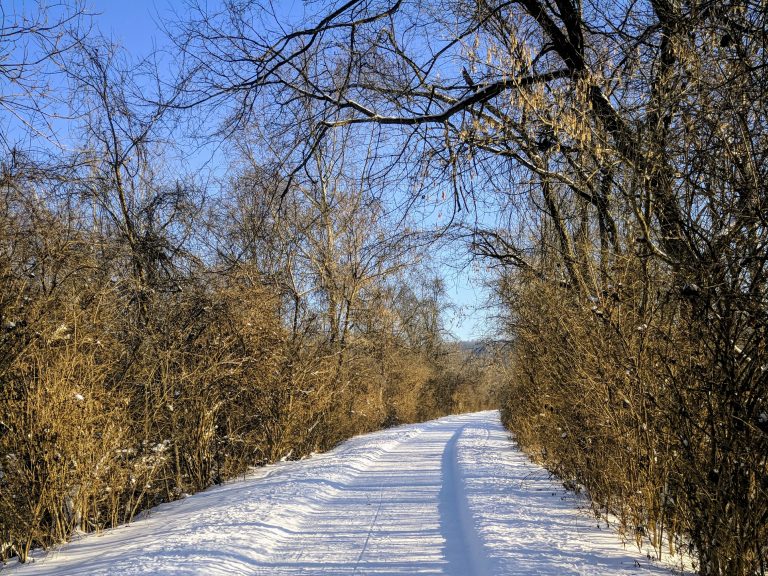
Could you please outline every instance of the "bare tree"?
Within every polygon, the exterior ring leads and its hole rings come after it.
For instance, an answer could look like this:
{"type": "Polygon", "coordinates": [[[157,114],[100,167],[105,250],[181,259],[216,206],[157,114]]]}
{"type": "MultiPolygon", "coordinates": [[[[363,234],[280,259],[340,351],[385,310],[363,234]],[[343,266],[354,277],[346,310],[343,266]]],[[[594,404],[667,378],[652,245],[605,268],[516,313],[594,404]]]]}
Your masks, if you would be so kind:
{"type": "Polygon", "coordinates": [[[352,367],[368,345],[362,320],[367,314],[367,302],[378,287],[391,281],[418,259],[414,250],[419,235],[398,229],[379,198],[368,185],[366,159],[358,154],[352,144],[349,131],[340,131],[315,150],[311,159],[286,188],[288,176],[278,168],[270,168],[257,161],[251,149],[245,145],[243,173],[234,181],[235,197],[225,218],[229,242],[224,251],[225,260],[234,265],[243,262],[255,263],[262,272],[264,284],[274,286],[283,296],[283,317],[290,339],[285,371],[287,379],[305,378],[302,359],[310,348],[318,359],[327,358],[327,365],[320,371],[325,375],[314,382],[297,383],[296,387],[308,395],[315,412],[310,430],[332,410],[352,411],[351,405],[358,393],[355,388],[363,378],[352,367]]]}
{"type": "Polygon", "coordinates": [[[42,136],[42,141],[51,143],[57,139],[57,130],[53,125],[57,118],[66,117],[68,108],[58,85],[64,82],[63,68],[68,66],[68,58],[85,40],[90,32],[90,21],[82,3],[76,2],[66,4],[40,1],[29,4],[15,3],[0,8],[0,107],[6,115],[0,128],[0,143],[3,153],[25,154],[42,136]]]}
{"type": "Polygon", "coordinates": [[[189,234],[188,223],[195,212],[196,192],[181,174],[165,179],[160,172],[171,148],[165,137],[170,131],[167,116],[167,106],[151,102],[140,67],[128,63],[123,52],[108,41],[81,48],[69,73],[74,91],[73,108],[81,119],[84,145],[78,152],[78,163],[85,168],[79,191],[82,199],[92,212],[95,224],[104,236],[112,236],[127,249],[127,281],[131,283],[131,299],[139,324],[147,322],[149,293],[154,290],[171,291],[179,289],[176,267],[182,263],[183,246],[189,234]]]}

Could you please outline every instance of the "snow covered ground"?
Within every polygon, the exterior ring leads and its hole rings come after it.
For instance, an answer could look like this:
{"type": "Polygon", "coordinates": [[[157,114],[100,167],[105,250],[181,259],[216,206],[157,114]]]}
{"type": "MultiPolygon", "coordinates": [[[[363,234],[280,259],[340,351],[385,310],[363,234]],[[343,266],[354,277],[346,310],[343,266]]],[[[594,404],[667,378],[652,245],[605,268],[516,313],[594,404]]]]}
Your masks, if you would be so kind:
{"type": "Polygon", "coordinates": [[[5,568],[10,576],[132,574],[184,575],[388,575],[439,574],[448,576],[563,575],[669,575],[669,568],[651,562],[631,544],[624,547],[615,533],[578,506],[582,503],[514,447],[495,412],[481,412],[396,428],[355,438],[332,451],[301,462],[283,463],[257,470],[247,477],[157,508],[130,525],[79,539],[26,565],[5,568]]]}

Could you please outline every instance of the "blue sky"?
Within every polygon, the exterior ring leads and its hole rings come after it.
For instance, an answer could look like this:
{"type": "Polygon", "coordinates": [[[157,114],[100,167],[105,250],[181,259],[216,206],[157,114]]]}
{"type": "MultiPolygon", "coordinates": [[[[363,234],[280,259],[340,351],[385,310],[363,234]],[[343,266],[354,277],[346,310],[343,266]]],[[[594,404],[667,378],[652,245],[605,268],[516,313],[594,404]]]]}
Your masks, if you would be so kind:
{"type": "Polygon", "coordinates": [[[118,0],[88,0],[86,5],[89,12],[96,13],[95,22],[104,34],[112,37],[115,41],[124,46],[132,53],[140,56],[148,54],[153,48],[153,43],[164,44],[166,41],[162,32],[157,27],[158,14],[163,15],[175,8],[181,9],[183,2],[170,0],[134,0],[130,2],[125,2],[118,0]]]}
{"type": "MultiPolygon", "coordinates": [[[[175,12],[183,15],[185,8],[185,0],[133,0],[129,2],[118,0],[87,0],[86,6],[88,11],[95,14],[94,22],[101,32],[126,48],[132,56],[138,59],[148,55],[155,47],[162,48],[168,45],[168,41],[158,26],[158,20],[175,12]]],[[[469,340],[491,335],[492,327],[488,313],[483,311],[488,297],[488,290],[482,286],[482,272],[475,267],[439,266],[444,273],[446,290],[457,312],[445,316],[446,326],[454,336],[461,340],[469,340]]],[[[458,249],[442,256],[456,264],[458,249]]],[[[209,0],[209,6],[215,6],[217,0],[209,0]]]]}

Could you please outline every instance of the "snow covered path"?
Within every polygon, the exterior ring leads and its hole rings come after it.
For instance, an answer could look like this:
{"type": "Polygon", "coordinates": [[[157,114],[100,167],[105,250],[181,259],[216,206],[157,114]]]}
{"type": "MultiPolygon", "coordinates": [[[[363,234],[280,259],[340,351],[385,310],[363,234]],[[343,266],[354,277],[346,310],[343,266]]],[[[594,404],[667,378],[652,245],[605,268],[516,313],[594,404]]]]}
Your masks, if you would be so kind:
{"type": "Polygon", "coordinates": [[[392,429],[352,439],[332,451],[301,462],[283,463],[258,470],[245,479],[231,482],[177,502],[162,505],[131,525],[83,538],[31,563],[6,570],[14,576],[49,575],[141,574],[260,575],[385,575],[439,574],[448,576],[669,574],[669,570],[650,562],[632,546],[624,548],[613,531],[599,527],[591,515],[578,510],[574,497],[518,451],[499,422],[498,412],[482,412],[392,429]]]}

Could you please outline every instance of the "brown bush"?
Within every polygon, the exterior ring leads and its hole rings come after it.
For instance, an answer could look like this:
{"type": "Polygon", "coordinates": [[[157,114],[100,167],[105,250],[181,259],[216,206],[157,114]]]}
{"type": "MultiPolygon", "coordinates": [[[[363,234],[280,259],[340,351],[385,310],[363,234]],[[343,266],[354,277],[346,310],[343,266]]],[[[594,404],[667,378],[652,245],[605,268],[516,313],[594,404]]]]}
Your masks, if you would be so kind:
{"type": "Polygon", "coordinates": [[[503,418],[523,446],[562,478],[585,486],[598,512],[616,514],[629,539],[649,539],[658,555],[675,552],[675,545],[685,544],[698,554],[700,562],[728,574],[740,574],[765,562],[767,491],[764,483],[767,461],[766,436],[760,427],[762,376],[747,367],[762,354],[757,346],[751,359],[736,351],[723,326],[710,318],[696,318],[693,305],[663,270],[653,270],[653,283],[644,282],[631,258],[616,273],[614,289],[595,297],[579,299],[565,289],[524,276],[506,287],[515,337],[513,377],[505,392],[503,418]]]}

